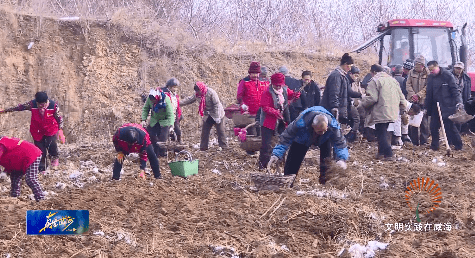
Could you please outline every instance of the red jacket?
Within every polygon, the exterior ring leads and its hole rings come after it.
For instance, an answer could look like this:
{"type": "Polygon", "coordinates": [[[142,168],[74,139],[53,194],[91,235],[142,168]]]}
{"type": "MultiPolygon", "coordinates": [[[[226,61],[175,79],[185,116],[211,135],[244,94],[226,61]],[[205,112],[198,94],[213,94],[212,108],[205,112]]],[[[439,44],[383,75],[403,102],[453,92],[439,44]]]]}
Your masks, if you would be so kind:
{"type": "Polygon", "coordinates": [[[44,136],[52,136],[56,134],[59,129],[59,125],[57,121],[54,116],[57,108],[57,104],[53,101],[49,99],[49,105],[46,109],[43,116],[41,116],[38,108],[36,100],[33,100],[31,110],[31,119],[30,132],[32,136],[35,141],[41,141],[44,136]]]}
{"type": "MultiPolygon", "coordinates": [[[[260,120],[261,125],[271,130],[275,130],[277,124],[278,118],[281,114],[284,118],[284,120],[290,120],[290,117],[286,118],[285,111],[288,113],[288,100],[291,100],[295,98],[299,98],[300,94],[296,93],[288,88],[287,86],[284,86],[284,106],[286,106],[285,110],[280,110],[276,108],[276,104],[277,104],[274,100],[273,95],[270,91],[271,87],[268,87],[266,91],[262,94],[261,101],[260,105],[262,109],[260,120]]],[[[286,121],[284,122],[288,123],[291,121],[286,121]]]]}
{"type": "Polygon", "coordinates": [[[132,123],[128,123],[120,127],[114,135],[113,140],[114,145],[117,152],[122,152],[126,155],[133,153],[139,153],[141,160],[147,161],[148,158],[146,150],[147,146],[151,145],[150,137],[148,133],[141,125],[132,123]],[[139,134],[137,142],[129,145],[129,143],[124,140],[123,133],[120,132],[126,132],[125,128],[129,129],[134,127],[138,132],[139,134]]]}
{"type": "Polygon", "coordinates": [[[256,81],[252,81],[247,77],[239,82],[238,86],[237,99],[239,103],[243,103],[249,107],[248,112],[252,115],[256,115],[259,109],[260,105],[261,96],[268,86],[270,82],[256,81]]]}
{"type": "Polygon", "coordinates": [[[38,157],[42,154],[41,150],[33,144],[29,142],[15,138],[3,137],[0,140],[0,150],[3,149],[3,154],[0,154],[0,165],[4,167],[6,172],[9,173],[16,171],[21,172],[25,174],[28,167],[35,162],[38,157]]]}

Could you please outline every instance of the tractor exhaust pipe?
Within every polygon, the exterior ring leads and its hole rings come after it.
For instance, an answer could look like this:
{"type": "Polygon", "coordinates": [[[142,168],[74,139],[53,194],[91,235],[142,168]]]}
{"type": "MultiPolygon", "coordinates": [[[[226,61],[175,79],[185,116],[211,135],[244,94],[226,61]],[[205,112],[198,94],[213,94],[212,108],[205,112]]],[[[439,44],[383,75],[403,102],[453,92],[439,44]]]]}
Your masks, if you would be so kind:
{"type": "Polygon", "coordinates": [[[465,67],[467,67],[467,52],[466,35],[466,29],[467,23],[465,23],[462,28],[461,33],[461,39],[460,56],[460,60],[463,64],[464,62],[465,67]]]}

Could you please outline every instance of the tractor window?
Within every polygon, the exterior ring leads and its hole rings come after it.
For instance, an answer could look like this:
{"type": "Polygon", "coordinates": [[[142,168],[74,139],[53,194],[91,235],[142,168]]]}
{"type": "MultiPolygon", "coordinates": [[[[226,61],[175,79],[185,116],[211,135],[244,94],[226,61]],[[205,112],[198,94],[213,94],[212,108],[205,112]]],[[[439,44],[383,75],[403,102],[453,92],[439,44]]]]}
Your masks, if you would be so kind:
{"type": "Polygon", "coordinates": [[[410,30],[401,28],[402,29],[394,29],[391,34],[391,41],[390,43],[392,44],[391,49],[393,49],[389,64],[391,65],[395,65],[399,64],[402,65],[406,59],[410,58],[409,39],[409,31],[410,30]]]}
{"type": "Polygon", "coordinates": [[[413,30],[414,36],[414,56],[416,57],[420,55],[423,55],[427,61],[435,60],[443,67],[447,67],[452,64],[451,48],[449,42],[449,34],[447,29],[443,28],[420,28],[413,30]]]}
{"type": "Polygon", "coordinates": [[[389,34],[387,35],[385,35],[382,42],[383,42],[382,55],[381,65],[386,66],[390,63],[391,59],[390,55],[391,51],[391,43],[390,38],[391,40],[391,35],[389,34]]]}

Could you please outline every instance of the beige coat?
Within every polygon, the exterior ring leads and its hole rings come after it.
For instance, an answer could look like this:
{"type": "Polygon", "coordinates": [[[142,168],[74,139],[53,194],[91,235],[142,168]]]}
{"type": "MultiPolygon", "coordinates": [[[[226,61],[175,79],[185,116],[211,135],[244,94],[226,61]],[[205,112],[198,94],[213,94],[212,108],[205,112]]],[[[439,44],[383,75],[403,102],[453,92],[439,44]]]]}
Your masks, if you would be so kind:
{"type": "Polygon", "coordinates": [[[384,72],[381,72],[376,74],[368,84],[366,91],[366,95],[362,98],[361,104],[366,110],[368,114],[365,121],[365,126],[371,126],[377,123],[390,123],[395,122],[398,118],[400,110],[406,110],[406,100],[397,81],[389,75],[384,72]]]}
{"type": "Polygon", "coordinates": [[[410,71],[407,78],[406,87],[408,94],[407,96],[410,101],[411,97],[415,94],[417,94],[419,98],[419,102],[417,103],[424,103],[424,100],[426,96],[427,78],[430,73],[429,69],[425,67],[424,66],[424,70],[420,73],[417,72],[413,69],[410,71]]]}
{"type": "MultiPolygon", "coordinates": [[[[218,95],[215,90],[211,89],[212,88],[207,87],[207,93],[206,91],[205,101],[204,118],[208,117],[206,116],[210,116],[216,121],[220,121],[220,123],[223,119],[225,114],[224,109],[218,95]]],[[[193,95],[180,102],[180,106],[185,106],[200,100],[199,97],[198,99],[194,93],[193,95]]]]}

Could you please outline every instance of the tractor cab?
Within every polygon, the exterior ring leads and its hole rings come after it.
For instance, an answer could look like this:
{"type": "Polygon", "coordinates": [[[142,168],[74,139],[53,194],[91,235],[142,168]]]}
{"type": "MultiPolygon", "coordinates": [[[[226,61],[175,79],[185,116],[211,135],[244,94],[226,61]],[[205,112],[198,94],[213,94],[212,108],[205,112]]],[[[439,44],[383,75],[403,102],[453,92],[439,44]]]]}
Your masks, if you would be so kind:
{"type": "MultiPolygon", "coordinates": [[[[438,61],[439,65],[447,68],[454,65],[459,60],[466,63],[466,60],[460,60],[456,52],[455,35],[452,23],[444,21],[423,20],[401,19],[396,19],[379,25],[377,31],[380,33],[375,37],[365,43],[353,51],[358,53],[379,41],[379,64],[389,66],[402,65],[406,59],[410,59],[414,60],[416,56],[423,55],[427,61],[435,60],[438,61]]],[[[459,48],[462,52],[463,45],[459,48]]]]}

